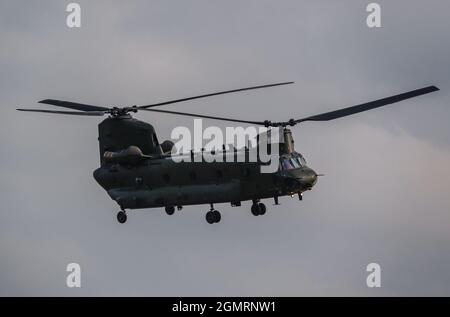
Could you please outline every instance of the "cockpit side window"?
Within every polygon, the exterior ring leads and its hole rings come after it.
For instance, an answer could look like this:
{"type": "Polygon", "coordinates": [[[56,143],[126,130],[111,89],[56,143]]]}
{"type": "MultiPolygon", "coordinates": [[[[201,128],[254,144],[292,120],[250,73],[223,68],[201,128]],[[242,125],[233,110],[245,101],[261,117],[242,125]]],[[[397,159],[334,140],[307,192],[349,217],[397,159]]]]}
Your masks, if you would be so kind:
{"type": "Polygon", "coordinates": [[[299,158],[301,165],[307,165],[305,158],[300,154],[299,153],[299,158]]]}

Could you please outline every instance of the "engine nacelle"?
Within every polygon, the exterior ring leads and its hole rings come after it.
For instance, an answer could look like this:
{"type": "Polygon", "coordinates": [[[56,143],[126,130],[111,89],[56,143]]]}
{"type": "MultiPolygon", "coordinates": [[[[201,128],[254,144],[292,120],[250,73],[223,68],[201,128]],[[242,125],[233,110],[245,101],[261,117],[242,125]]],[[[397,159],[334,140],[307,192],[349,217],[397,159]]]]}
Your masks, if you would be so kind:
{"type": "Polygon", "coordinates": [[[140,161],[145,158],[140,148],[136,146],[129,146],[128,148],[117,152],[105,151],[103,155],[103,157],[104,161],[109,163],[130,164],[136,164],[140,161]]]}

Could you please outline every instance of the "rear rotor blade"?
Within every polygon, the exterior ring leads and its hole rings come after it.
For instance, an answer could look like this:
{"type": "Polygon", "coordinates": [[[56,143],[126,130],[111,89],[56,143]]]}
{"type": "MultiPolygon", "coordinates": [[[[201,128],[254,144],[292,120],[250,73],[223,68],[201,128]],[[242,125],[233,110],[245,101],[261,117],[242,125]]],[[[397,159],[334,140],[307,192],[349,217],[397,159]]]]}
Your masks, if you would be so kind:
{"type": "Polygon", "coordinates": [[[185,98],[168,101],[149,105],[141,106],[137,107],[140,109],[145,109],[158,106],[182,102],[190,100],[203,98],[208,97],[225,94],[244,91],[271,87],[285,85],[295,83],[293,82],[284,82],[280,83],[272,84],[250,87],[237,89],[217,92],[201,95],[185,98]]]}
{"type": "Polygon", "coordinates": [[[295,124],[306,121],[327,121],[351,115],[383,106],[402,101],[408,99],[440,90],[435,86],[429,86],[424,88],[423,88],[381,99],[366,103],[337,110],[316,115],[315,115],[293,121],[295,122],[295,124]]]}
{"type": "Polygon", "coordinates": [[[186,116],[201,118],[212,119],[226,121],[244,123],[258,125],[265,125],[266,123],[267,122],[253,121],[244,120],[229,118],[227,118],[212,116],[203,115],[190,113],[162,110],[151,109],[147,109],[143,108],[145,109],[139,109],[142,110],[156,112],[163,113],[179,115],[186,116]]]}
{"type": "Polygon", "coordinates": [[[39,103],[47,104],[56,106],[61,107],[78,110],[83,111],[105,111],[110,110],[109,108],[90,105],[79,103],[72,102],[68,101],[49,99],[47,99],[39,101],[39,103]]]}
{"type": "Polygon", "coordinates": [[[19,111],[30,112],[38,112],[43,113],[60,114],[70,115],[89,116],[102,116],[106,113],[103,111],[87,111],[83,112],[79,111],[58,111],[50,110],[32,109],[15,109],[19,111]]]}

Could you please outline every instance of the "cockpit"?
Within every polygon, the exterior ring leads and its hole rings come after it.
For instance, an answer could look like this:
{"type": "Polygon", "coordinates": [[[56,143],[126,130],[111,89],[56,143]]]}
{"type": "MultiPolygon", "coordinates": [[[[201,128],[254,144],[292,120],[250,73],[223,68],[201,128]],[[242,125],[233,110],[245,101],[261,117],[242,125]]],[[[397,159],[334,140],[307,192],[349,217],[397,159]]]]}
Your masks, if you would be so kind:
{"type": "Polygon", "coordinates": [[[293,153],[288,157],[281,157],[280,160],[280,169],[283,170],[289,170],[301,168],[306,166],[306,161],[303,156],[299,153],[293,153]]]}
{"type": "Polygon", "coordinates": [[[315,185],[317,181],[317,175],[315,171],[310,168],[306,165],[306,161],[301,154],[296,152],[289,153],[291,154],[281,156],[280,159],[279,171],[281,176],[286,178],[291,187],[289,187],[289,191],[294,193],[299,190],[302,191],[311,189],[315,185]],[[292,182],[293,179],[296,182],[292,182]]]}

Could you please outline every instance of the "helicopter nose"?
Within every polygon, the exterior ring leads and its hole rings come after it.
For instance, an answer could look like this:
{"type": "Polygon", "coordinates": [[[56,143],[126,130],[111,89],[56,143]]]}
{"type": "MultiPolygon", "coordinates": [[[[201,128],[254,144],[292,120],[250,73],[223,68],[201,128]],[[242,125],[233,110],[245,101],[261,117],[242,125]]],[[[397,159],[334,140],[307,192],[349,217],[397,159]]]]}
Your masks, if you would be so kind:
{"type": "Polygon", "coordinates": [[[313,170],[309,168],[305,169],[304,169],[300,177],[299,178],[300,183],[304,186],[308,188],[310,188],[314,186],[316,184],[317,180],[317,173],[313,170]]]}

